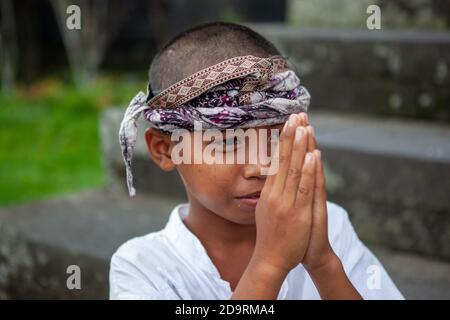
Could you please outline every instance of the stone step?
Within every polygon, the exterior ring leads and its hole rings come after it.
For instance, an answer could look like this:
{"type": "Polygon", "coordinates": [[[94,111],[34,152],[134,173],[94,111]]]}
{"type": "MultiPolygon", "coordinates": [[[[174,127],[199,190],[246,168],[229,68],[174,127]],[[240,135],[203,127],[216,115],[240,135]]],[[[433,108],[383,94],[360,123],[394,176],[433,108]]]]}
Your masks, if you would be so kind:
{"type": "Polygon", "coordinates": [[[248,24],[249,26],[273,42],[288,59],[312,95],[312,108],[323,110],[392,115],[450,122],[450,71],[450,33],[413,30],[373,30],[338,28],[309,28],[269,23],[248,24]]]}
{"type": "Polygon", "coordinates": [[[119,246],[130,238],[159,230],[164,227],[171,209],[177,203],[175,200],[141,194],[132,199],[123,193],[114,192],[109,188],[99,190],[92,190],[57,198],[34,202],[16,207],[0,208],[0,299],[107,299],[109,290],[109,262],[112,255],[119,246]],[[81,270],[81,290],[69,290],[66,285],[68,275],[66,271],[69,265],[78,265],[81,270]]]}
{"type": "Polygon", "coordinates": [[[327,186],[330,198],[347,209],[360,236],[367,241],[391,248],[414,251],[445,259],[450,259],[450,126],[438,125],[414,121],[404,121],[381,118],[319,113],[311,113],[310,118],[316,130],[320,147],[323,151],[327,172],[327,186]]]}
{"type": "MultiPolygon", "coordinates": [[[[326,168],[329,198],[345,207],[349,213],[361,238],[372,243],[395,249],[407,250],[445,259],[450,259],[450,126],[417,121],[393,119],[311,111],[310,117],[318,138],[319,146],[322,150],[326,168]]],[[[139,126],[138,140],[133,167],[138,194],[147,192],[175,197],[181,200],[186,200],[184,188],[176,172],[164,173],[151,162],[144,141],[144,129],[149,124],[142,121],[139,126]]],[[[124,168],[117,139],[117,134],[123,110],[111,108],[102,115],[102,141],[108,170],[112,186],[125,193],[124,168]]]]}
{"type": "MultiPolygon", "coordinates": [[[[117,248],[128,239],[162,229],[171,210],[178,200],[140,193],[132,199],[122,192],[115,192],[109,189],[101,189],[30,203],[16,207],[0,208],[0,298],[33,299],[107,299],[109,290],[108,277],[110,257],[117,248]],[[66,271],[69,265],[78,265],[81,270],[81,290],[69,290],[66,285],[68,275],[66,271]]],[[[374,251],[406,298],[413,299],[450,299],[450,263],[403,252],[398,252],[377,246],[368,246],[374,251]]]]}

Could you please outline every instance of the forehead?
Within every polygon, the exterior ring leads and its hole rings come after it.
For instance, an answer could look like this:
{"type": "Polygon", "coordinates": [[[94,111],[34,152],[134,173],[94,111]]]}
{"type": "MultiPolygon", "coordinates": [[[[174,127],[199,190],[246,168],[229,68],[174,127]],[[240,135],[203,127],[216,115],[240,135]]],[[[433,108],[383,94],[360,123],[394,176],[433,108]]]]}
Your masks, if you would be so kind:
{"type": "Polygon", "coordinates": [[[261,128],[268,129],[280,129],[280,131],[283,127],[285,123],[284,121],[283,123],[267,126],[258,127],[257,129],[261,128]]]}
{"type": "MultiPolygon", "coordinates": [[[[244,132],[250,129],[253,130],[258,131],[262,130],[271,132],[270,131],[270,130],[275,129],[281,130],[283,127],[285,123],[280,123],[282,124],[279,124],[263,126],[254,127],[242,129],[244,132]]],[[[223,132],[225,132],[224,130],[223,132]]]]}
{"type": "MultiPolygon", "coordinates": [[[[283,123],[271,125],[262,126],[246,128],[242,128],[242,130],[247,131],[245,130],[253,129],[251,130],[270,129],[282,129],[285,123],[284,121],[283,123]]],[[[240,130],[240,128],[229,128],[232,130],[240,130]]],[[[224,130],[220,130],[224,132],[227,130],[225,129],[224,130]]]]}

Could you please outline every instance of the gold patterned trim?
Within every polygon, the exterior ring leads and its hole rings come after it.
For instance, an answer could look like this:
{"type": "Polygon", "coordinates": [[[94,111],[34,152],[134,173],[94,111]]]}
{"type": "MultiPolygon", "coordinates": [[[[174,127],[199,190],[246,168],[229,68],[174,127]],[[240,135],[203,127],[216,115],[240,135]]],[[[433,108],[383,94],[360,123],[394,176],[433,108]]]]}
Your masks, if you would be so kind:
{"type": "Polygon", "coordinates": [[[245,104],[247,104],[251,93],[256,90],[260,90],[264,88],[268,80],[272,75],[288,69],[287,61],[282,56],[275,56],[267,58],[257,57],[250,55],[232,58],[201,70],[190,76],[176,83],[148,101],[148,105],[155,109],[163,108],[175,108],[202,94],[212,88],[233,79],[245,77],[251,74],[259,72],[255,78],[249,77],[245,79],[239,94],[239,99],[245,104]]]}

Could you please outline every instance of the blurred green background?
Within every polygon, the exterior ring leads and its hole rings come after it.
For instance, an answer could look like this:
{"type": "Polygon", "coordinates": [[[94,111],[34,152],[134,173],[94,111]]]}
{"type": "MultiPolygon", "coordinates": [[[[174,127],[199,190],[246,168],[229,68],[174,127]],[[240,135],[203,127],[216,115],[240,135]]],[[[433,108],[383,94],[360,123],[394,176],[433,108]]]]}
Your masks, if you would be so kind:
{"type": "Polygon", "coordinates": [[[145,82],[112,75],[105,75],[94,81],[87,87],[80,88],[70,83],[54,77],[41,79],[28,86],[17,86],[14,91],[6,92],[2,91],[0,95],[0,143],[2,150],[0,157],[0,205],[5,205],[43,197],[56,193],[63,193],[81,189],[101,186],[105,180],[105,176],[100,149],[98,117],[101,110],[109,106],[118,105],[125,105],[138,88],[145,88],[145,82]]]}

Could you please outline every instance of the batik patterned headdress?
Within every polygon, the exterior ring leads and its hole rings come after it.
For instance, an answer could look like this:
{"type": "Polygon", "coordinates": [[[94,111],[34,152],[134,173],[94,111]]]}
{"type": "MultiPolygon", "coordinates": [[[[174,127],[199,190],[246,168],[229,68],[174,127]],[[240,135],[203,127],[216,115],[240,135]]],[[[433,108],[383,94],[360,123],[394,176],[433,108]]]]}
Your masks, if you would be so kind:
{"type": "Polygon", "coordinates": [[[152,126],[165,133],[171,133],[178,129],[194,130],[194,122],[199,121],[202,125],[202,129],[217,129],[221,130],[275,125],[284,123],[292,113],[307,112],[310,100],[310,95],[306,89],[300,85],[300,80],[294,71],[290,70],[285,59],[280,56],[275,56],[264,58],[249,55],[231,58],[202,70],[172,85],[155,96],[149,85],[147,96],[141,91],[133,98],[125,112],[120,128],[119,137],[123,157],[126,168],[127,184],[130,196],[135,196],[131,166],[132,156],[137,137],[137,120],[142,115],[152,126]]]}

